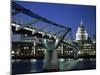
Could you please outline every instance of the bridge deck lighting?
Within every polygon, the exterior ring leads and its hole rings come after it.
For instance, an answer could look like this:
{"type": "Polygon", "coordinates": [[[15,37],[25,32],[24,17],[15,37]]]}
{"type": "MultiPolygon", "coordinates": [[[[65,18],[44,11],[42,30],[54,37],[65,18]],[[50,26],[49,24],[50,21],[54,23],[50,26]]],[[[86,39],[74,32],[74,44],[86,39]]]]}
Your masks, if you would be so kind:
{"type": "Polygon", "coordinates": [[[32,34],[35,34],[36,32],[37,31],[33,29],[32,32],[32,34]]]}
{"type": "Polygon", "coordinates": [[[27,27],[23,28],[30,31],[32,31],[32,29],[27,27]]]}

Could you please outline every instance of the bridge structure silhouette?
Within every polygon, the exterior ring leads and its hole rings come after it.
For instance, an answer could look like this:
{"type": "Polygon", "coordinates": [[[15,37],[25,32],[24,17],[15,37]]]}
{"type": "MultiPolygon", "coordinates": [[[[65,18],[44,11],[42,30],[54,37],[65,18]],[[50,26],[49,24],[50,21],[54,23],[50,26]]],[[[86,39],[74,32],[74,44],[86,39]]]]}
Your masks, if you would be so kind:
{"type": "Polygon", "coordinates": [[[36,40],[37,39],[39,39],[39,43],[44,44],[42,45],[44,46],[46,50],[44,58],[44,70],[50,71],[51,70],[57,70],[59,69],[58,60],[56,49],[57,49],[59,45],[64,44],[67,46],[69,46],[73,48],[74,54],[73,56],[76,58],[77,58],[78,50],[78,48],[72,41],[68,40],[65,38],[67,34],[71,32],[71,28],[65,26],[60,24],[58,24],[50,20],[39,15],[28,9],[27,9],[19,4],[15,3],[17,2],[12,2],[12,9],[11,7],[12,11],[12,22],[11,20],[12,34],[13,32],[12,37],[14,34],[27,35],[29,37],[34,37],[32,38],[36,37],[35,40],[35,42],[38,43],[36,40]],[[21,20],[21,16],[20,18],[16,16],[19,14],[30,17],[31,19],[31,21],[28,21],[24,19],[24,20],[25,21],[21,20]]]}

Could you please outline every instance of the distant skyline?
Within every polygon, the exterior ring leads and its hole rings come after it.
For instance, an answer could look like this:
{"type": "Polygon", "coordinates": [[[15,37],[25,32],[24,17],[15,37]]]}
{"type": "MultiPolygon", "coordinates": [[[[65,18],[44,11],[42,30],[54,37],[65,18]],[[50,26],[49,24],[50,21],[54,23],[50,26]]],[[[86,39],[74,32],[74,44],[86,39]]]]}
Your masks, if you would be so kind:
{"type": "MultiPolygon", "coordinates": [[[[15,2],[24,7],[31,10],[32,11],[41,16],[45,18],[49,19],[49,20],[59,24],[64,25],[68,27],[72,28],[72,33],[75,40],[75,35],[77,31],[78,26],[79,26],[82,18],[83,22],[83,23],[86,28],[87,31],[89,35],[89,37],[93,37],[93,35],[96,35],[96,6],[80,5],[64,4],[50,3],[46,3],[40,2],[42,3],[38,2],[31,2],[25,1],[27,2],[23,1],[15,1],[15,2]]],[[[22,17],[23,21],[29,21],[30,19],[28,16],[27,19],[23,16],[25,15],[22,15],[23,19],[22,17]]],[[[16,17],[18,17],[22,14],[17,14],[16,17]]]]}

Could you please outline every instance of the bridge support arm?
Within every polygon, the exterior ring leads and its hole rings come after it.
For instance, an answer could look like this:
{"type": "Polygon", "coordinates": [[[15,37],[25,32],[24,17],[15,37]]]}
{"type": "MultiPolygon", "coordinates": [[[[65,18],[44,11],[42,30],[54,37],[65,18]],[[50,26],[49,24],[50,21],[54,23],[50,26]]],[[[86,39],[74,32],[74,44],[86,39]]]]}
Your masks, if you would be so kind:
{"type": "Polygon", "coordinates": [[[55,49],[57,49],[61,42],[64,38],[66,35],[71,29],[67,30],[69,29],[66,29],[65,33],[60,37],[54,40],[46,39],[43,38],[42,41],[43,44],[46,49],[47,49],[45,53],[44,62],[44,66],[43,64],[44,71],[55,71],[59,70],[59,66],[57,53],[55,49]]]}
{"type": "Polygon", "coordinates": [[[64,34],[55,41],[55,48],[57,48],[62,40],[63,40],[66,35],[66,33],[67,35],[70,30],[71,32],[71,28],[67,29],[66,29],[64,34]]]}

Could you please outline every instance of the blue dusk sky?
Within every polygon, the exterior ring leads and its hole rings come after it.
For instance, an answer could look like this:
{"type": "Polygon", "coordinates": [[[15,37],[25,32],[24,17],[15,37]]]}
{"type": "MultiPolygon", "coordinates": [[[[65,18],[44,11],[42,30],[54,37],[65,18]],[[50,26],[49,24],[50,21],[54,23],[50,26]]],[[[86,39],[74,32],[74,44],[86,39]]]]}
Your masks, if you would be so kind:
{"type": "MultiPolygon", "coordinates": [[[[46,3],[34,2],[30,2],[26,1],[28,2],[22,1],[15,1],[15,2],[24,7],[43,17],[48,19],[49,20],[61,25],[72,28],[72,33],[75,40],[75,35],[77,31],[77,29],[80,24],[81,18],[83,21],[83,23],[86,28],[87,31],[90,37],[94,37],[92,36],[96,34],[96,6],[80,5],[63,4],[51,3],[46,3]]],[[[29,17],[28,16],[25,20],[25,16],[22,15],[22,20],[26,22],[30,22],[29,21],[31,22],[29,17]]],[[[12,19],[15,17],[17,17],[21,14],[18,14],[14,16],[13,15],[12,19]]]]}

